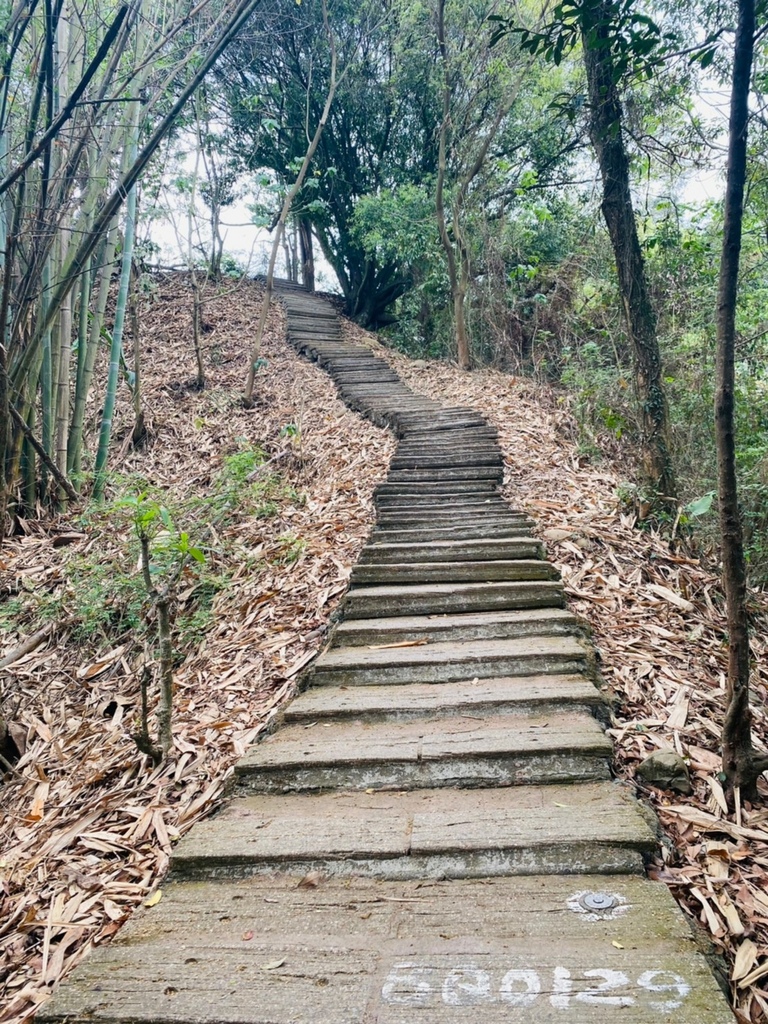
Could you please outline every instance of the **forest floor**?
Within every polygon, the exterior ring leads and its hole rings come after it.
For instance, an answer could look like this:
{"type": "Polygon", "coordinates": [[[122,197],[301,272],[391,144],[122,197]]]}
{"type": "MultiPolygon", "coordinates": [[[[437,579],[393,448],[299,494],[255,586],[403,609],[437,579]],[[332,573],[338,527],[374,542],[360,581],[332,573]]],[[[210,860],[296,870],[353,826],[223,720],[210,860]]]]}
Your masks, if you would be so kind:
{"type": "MultiPolygon", "coordinates": [[[[105,506],[73,509],[52,522],[31,523],[0,552],[0,661],[18,653],[0,672],[0,714],[9,723],[14,767],[2,777],[3,834],[0,840],[0,1022],[22,1024],[91,945],[109,939],[136,904],[155,899],[172,844],[216,803],[237,759],[290,696],[302,668],[322,645],[326,626],[372,523],[371,495],[395,448],[392,437],[344,409],[326,375],[286,347],[280,308],[270,316],[255,408],[243,410],[239,398],[261,293],[257,284],[232,282],[205,296],[207,389],[192,388],[191,296],[183,276],[162,277],[140,311],[148,443],[134,452],[126,441],[114,461],[115,491],[105,506]],[[146,620],[131,507],[124,499],[137,491],[170,510],[173,527],[204,549],[205,563],[186,567],[176,588],[174,750],[158,768],[135,747],[143,663],[152,664],[153,623],[146,620]],[[38,646],[18,657],[21,642],[39,632],[38,646]]],[[[695,791],[690,798],[644,787],[672,838],[653,874],[666,882],[729,960],[735,1002],[746,1022],[768,1016],[768,810],[744,806],[729,814],[718,778],[718,740],[723,711],[725,659],[723,603],[714,561],[681,537],[671,543],[637,525],[633,509],[618,498],[625,475],[608,457],[597,467],[579,453],[577,432],[563,395],[535,382],[489,370],[467,374],[440,362],[412,363],[349,324],[348,338],[375,345],[415,391],[480,409],[500,429],[509,499],[536,516],[551,557],[563,574],[571,608],[590,621],[604,677],[617,696],[613,728],[619,774],[631,778],[638,763],[655,749],[675,749],[688,759],[695,791]]],[[[756,733],[763,745],[768,738],[765,701],[768,694],[768,600],[753,594],[756,733]]],[[[124,387],[116,434],[129,439],[133,413],[124,387]]],[[[161,529],[156,538],[159,568],[173,569],[163,558],[161,529]]]]}

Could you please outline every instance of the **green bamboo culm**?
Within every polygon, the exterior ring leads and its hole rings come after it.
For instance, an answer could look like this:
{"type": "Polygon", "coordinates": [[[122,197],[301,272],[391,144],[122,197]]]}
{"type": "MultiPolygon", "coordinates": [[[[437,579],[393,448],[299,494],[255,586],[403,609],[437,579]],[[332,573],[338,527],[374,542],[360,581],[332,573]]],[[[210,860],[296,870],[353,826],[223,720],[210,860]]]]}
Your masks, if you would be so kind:
{"type": "Polygon", "coordinates": [[[118,228],[118,218],[116,214],[110,225],[106,241],[97,263],[101,268],[98,287],[85,351],[82,378],[78,375],[74,408],[68,450],[71,454],[72,461],[70,472],[76,488],[80,489],[85,413],[93,381],[95,364],[104,321],[116,248],[118,228]]]}
{"type": "MultiPolygon", "coordinates": [[[[54,421],[53,416],[53,389],[52,340],[50,328],[45,331],[42,340],[42,363],[40,375],[41,408],[42,424],[42,443],[46,453],[53,456],[54,421]]],[[[51,285],[51,256],[45,262],[42,272],[42,288],[41,303],[43,312],[45,316],[51,285]]],[[[47,497],[48,483],[48,472],[44,465],[41,469],[42,482],[41,489],[41,497],[44,501],[47,497]]]]}
{"type": "MultiPolygon", "coordinates": [[[[129,190],[127,198],[123,248],[121,260],[121,274],[118,293],[110,354],[110,361],[106,395],[102,417],[94,474],[93,496],[97,501],[102,499],[106,480],[106,469],[118,384],[123,333],[128,296],[131,282],[132,258],[136,221],[136,185],[129,190]]],[[[138,103],[129,132],[129,146],[128,167],[136,161],[138,145],[138,103]]]]}

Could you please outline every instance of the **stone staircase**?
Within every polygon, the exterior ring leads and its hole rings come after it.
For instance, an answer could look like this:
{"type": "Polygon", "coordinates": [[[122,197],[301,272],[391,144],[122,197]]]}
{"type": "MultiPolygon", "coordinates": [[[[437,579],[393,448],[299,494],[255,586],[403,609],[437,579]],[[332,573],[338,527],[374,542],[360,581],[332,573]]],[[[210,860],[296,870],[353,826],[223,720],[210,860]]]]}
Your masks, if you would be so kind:
{"type": "Polygon", "coordinates": [[[658,846],[654,823],[626,786],[611,780],[606,700],[596,684],[591,651],[578,621],[563,606],[562,586],[525,514],[509,508],[499,495],[503,466],[494,431],[478,413],[418,397],[368,348],[344,343],[331,305],[292,290],[284,294],[290,341],[331,374],[347,404],[394,431],[400,440],[387,481],[376,491],[377,523],[351,579],[329,646],[313,665],[275,732],[252,748],[237,766],[234,798],[177,844],[163,902],[136,915],[112,944],[89,957],[38,1016],[44,1021],[176,1024],[451,1024],[455,1022],[591,1022],[724,1024],[733,1017],[687,924],[665,887],[643,877],[643,859],[658,846]]]}

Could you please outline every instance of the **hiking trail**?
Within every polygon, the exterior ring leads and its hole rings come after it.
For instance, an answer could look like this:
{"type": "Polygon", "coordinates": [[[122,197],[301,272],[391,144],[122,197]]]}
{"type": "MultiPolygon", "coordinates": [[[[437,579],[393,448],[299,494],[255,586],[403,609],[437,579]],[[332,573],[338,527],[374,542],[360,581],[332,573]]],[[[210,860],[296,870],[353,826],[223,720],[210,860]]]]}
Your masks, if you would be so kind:
{"type": "Polygon", "coordinates": [[[665,886],[644,877],[644,859],[658,847],[657,824],[629,787],[610,777],[611,744],[603,729],[609,710],[581,622],[564,608],[563,587],[525,513],[511,509],[498,493],[504,466],[493,428],[474,410],[443,405],[414,393],[368,347],[342,342],[338,318],[328,301],[285,288],[289,341],[331,375],[347,405],[394,432],[399,440],[387,480],[376,489],[377,522],[353,575],[328,646],[310,668],[276,731],[252,747],[236,767],[234,793],[215,815],[195,826],[176,846],[161,902],[136,914],[112,943],[94,951],[38,1013],[38,1021],[100,1024],[434,1024],[510,1022],[727,1024],[734,1018],[690,927],[665,886]]]}

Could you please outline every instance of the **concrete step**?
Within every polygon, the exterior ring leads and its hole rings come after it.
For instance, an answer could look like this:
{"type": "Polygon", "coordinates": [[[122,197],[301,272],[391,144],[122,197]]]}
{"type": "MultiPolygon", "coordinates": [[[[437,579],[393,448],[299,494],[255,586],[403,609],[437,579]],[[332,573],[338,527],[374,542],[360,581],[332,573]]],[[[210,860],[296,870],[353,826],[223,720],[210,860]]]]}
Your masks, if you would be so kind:
{"type": "Polygon", "coordinates": [[[501,481],[503,475],[502,466],[498,465],[459,466],[427,468],[409,468],[395,469],[391,467],[387,480],[387,484],[413,484],[422,483],[428,485],[456,481],[475,481],[481,479],[493,480],[497,482],[501,481]]]}
{"type": "Polygon", "coordinates": [[[421,515],[432,512],[441,515],[449,514],[456,508],[466,515],[476,511],[481,514],[495,513],[505,515],[509,510],[508,506],[498,493],[494,485],[493,489],[482,492],[448,493],[436,493],[420,495],[414,494],[403,495],[399,493],[376,495],[375,501],[381,512],[390,515],[398,514],[405,515],[421,515]]]}
{"type": "Polygon", "coordinates": [[[476,525],[518,525],[524,521],[521,516],[515,516],[500,504],[483,506],[469,505],[458,502],[453,506],[424,506],[417,511],[405,511],[400,507],[390,507],[377,510],[377,526],[388,529],[394,528],[435,527],[449,527],[462,523],[467,531],[476,525]]]}
{"type": "Polygon", "coordinates": [[[428,415],[421,417],[410,417],[404,424],[402,438],[416,443],[423,442],[427,448],[437,448],[438,444],[454,446],[459,450],[465,442],[482,440],[497,443],[497,433],[495,428],[488,427],[480,417],[460,421],[452,420],[436,421],[430,428],[428,415]]]}
{"type": "Polygon", "coordinates": [[[446,639],[457,642],[552,635],[571,635],[583,631],[582,623],[571,613],[561,607],[513,611],[502,611],[441,615],[396,616],[368,619],[352,619],[339,623],[332,636],[332,646],[364,646],[422,642],[435,642],[446,639]]]}
{"type": "Polygon", "coordinates": [[[359,564],[375,564],[417,562],[449,562],[510,560],[521,559],[538,559],[543,557],[543,542],[533,538],[507,537],[501,538],[475,540],[435,541],[428,543],[370,543],[364,548],[359,564]]]}
{"type": "Polygon", "coordinates": [[[409,615],[423,615],[530,608],[560,608],[564,602],[562,584],[558,581],[546,581],[448,584],[394,585],[370,586],[349,591],[343,599],[340,610],[344,618],[377,618],[396,614],[409,615]]]}
{"type": "Polygon", "coordinates": [[[457,517],[460,521],[441,525],[431,525],[423,523],[400,525],[395,521],[388,524],[377,522],[370,536],[371,541],[378,543],[411,543],[428,544],[432,542],[446,542],[458,540],[505,539],[530,536],[534,524],[525,517],[517,517],[511,515],[503,517],[499,522],[476,521],[463,523],[461,517],[457,517]]]}
{"type": "Polygon", "coordinates": [[[484,526],[498,528],[491,531],[491,535],[511,535],[503,531],[530,527],[523,519],[498,512],[478,513],[474,511],[470,513],[457,508],[452,515],[448,513],[422,514],[416,513],[406,514],[383,509],[377,511],[376,530],[381,532],[424,530],[441,531],[448,529],[460,528],[464,537],[473,538],[488,536],[483,530],[484,526]]]}
{"type": "Polygon", "coordinates": [[[543,713],[500,714],[483,716],[459,715],[449,718],[424,715],[406,720],[366,721],[344,720],[310,724],[287,725],[251,748],[235,767],[237,784],[251,792],[282,793],[334,790],[400,790],[439,787],[478,787],[581,782],[608,779],[612,747],[597,721],[584,711],[562,710],[543,713]]]}
{"type": "Polygon", "coordinates": [[[614,782],[476,789],[470,794],[452,788],[373,793],[353,791],[324,794],[254,795],[235,800],[214,818],[203,821],[176,846],[171,868],[175,878],[236,878],[266,871],[314,870],[340,876],[369,876],[398,879],[424,879],[560,873],[633,873],[642,871],[643,855],[656,850],[656,834],[637,808],[636,801],[614,782]]]}
{"type": "Polygon", "coordinates": [[[325,651],[314,664],[308,676],[312,686],[342,686],[421,683],[438,683],[496,676],[517,676],[580,672],[586,669],[586,650],[574,636],[550,636],[497,640],[475,640],[462,643],[447,641],[408,647],[374,649],[357,647],[345,648],[335,647],[325,651]]]}
{"type": "Polygon", "coordinates": [[[609,707],[604,695],[583,675],[549,675],[476,679],[440,684],[381,685],[358,687],[310,687],[297,696],[285,709],[283,719],[287,724],[307,724],[347,718],[357,718],[368,721],[400,721],[429,714],[433,719],[468,714],[477,719],[500,714],[541,713],[565,709],[586,711],[604,722],[609,707]]]}
{"type": "Polygon", "coordinates": [[[362,368],[358,370],[338,371],[331,375],[336,383],[342,385],[351,385],[372,383],[393,382],[397,382],[399,378],[393,373],[387,373],[377,368],[368,370],[362,368]]]}
{"type": "Polygon", "coordinates": [[[490,494],[498,493],[499,482],[497,473],[484,477],[416,480],[397,478],[388,480],[377,487],[374,493],[376,498],[393,496],[395,497],[422,500],[430,499],[434,501],[436,497],[463,495],[467,493],[481,495],[485,498],[490,494]]]}
{"type": "Polygon", "coordinates": [[[498,471],[503,470],[503,461],[498,451],[490,448],[476,452],[447,452],[443,454],[430,454],[416,451],[410,454],[397,452],[390,463],[391,474],[409,472],[422,473],[426,474],[432,472],[442,473],[460,470],[472,472],[481,468],[491,467],[498,471]]]}
{"type": "Polygon", "coordinates": [[[670,1024],[733,1024],[733,1016],[679,909],[664,884],[629,875],[584,875],[399,882],[359,878],[323,878],[308,887],[298,875],[281,874],[243,880],[178,884],[167,887],[162,903],[138,913],[113,941],[98,946],[78,967],[71,979],[37,1014],[38,1024],[293,1024],[470,1024],[670,1024]]]}
{"type": "Polygon", "coordinates": [[[352,571],[350,582],[352,588],[389,583],[473,582],[547,580],[560,578],[553,564],[541,559],[529,559],[519,558],[510,560],[482,561],[412,562],[390,563],[358,563],[352,571]]]}

